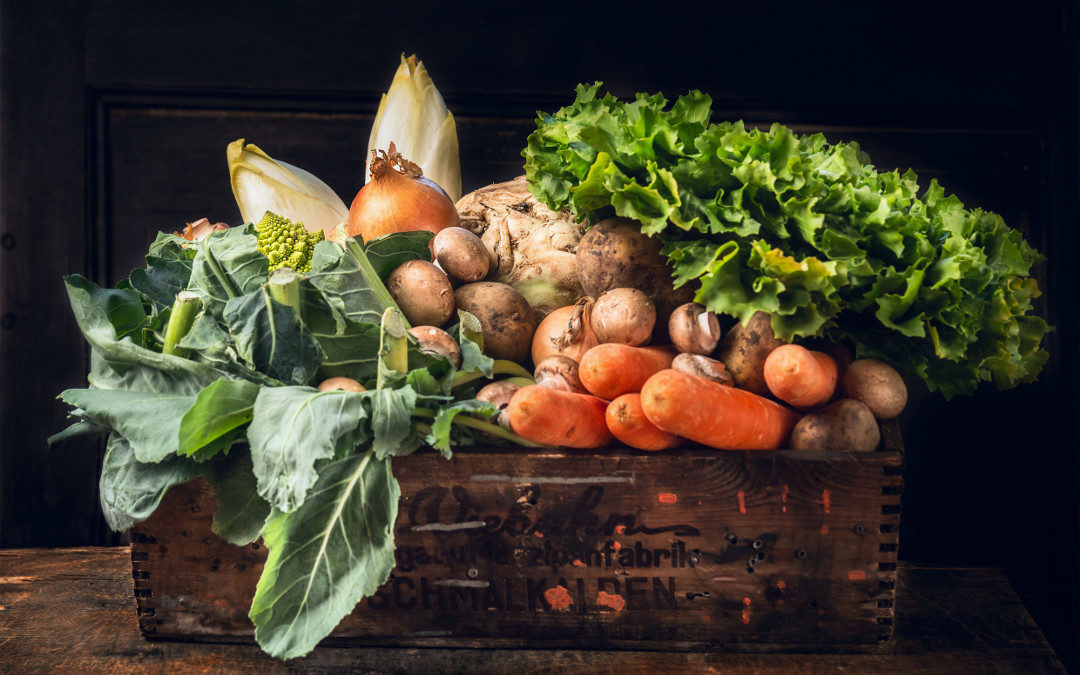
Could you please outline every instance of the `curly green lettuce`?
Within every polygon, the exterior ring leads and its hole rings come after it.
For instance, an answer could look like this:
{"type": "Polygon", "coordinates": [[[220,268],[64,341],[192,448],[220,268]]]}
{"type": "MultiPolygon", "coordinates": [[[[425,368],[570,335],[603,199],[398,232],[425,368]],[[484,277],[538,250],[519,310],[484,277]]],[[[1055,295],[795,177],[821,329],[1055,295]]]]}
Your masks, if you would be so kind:
{"type": "Polygon", "coordinates": [[[710,124],[711,97],[693,90],[670,106],[662,95],[639,94],[632,103],[597,94],[600,84],[578,85],[576,101],[553,114],[540,113],[524,154],[530,191],[551,208],[593,221],[616,214],[640,221],[643,232],[661,238],[677,286],[695,284],[696,300],[715,312],[745,320],[759,310],[771,313],[774,332],[783,340],[822,335],[854,345],[859,355],[880,358],[917,377],[946,396],[973,392],[981,381],[993,381],[1000,389],[1035,380],[1048,356],[1040,344],[1049,326],[1031,311],[1040,292],[1030,269],[1044,258],[998,215],[964,205],[934,181],[923,191],[914,172],[879,172],[855,143],[829,144],[821,134],[801,136],[776,123],[767,131],[746,128],[741,121],[710,124]]]}

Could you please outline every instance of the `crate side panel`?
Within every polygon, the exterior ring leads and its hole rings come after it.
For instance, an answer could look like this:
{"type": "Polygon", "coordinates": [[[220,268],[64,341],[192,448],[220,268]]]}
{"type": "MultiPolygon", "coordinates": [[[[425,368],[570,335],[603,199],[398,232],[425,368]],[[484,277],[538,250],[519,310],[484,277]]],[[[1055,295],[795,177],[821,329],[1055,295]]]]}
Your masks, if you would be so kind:
{"type": "MultiPolygon", "coordinates": [[[[626,642],[872,644],[882,638],[882,619],[891,622],[895,569],[880,563],[896,533],[883,526],[883,503],[899,502],[884,486],[897,480],[883,469],[899,463],[893,453],[811,460],[781,453],[604,454],[461,453],[448,462],[423,453],[394,461],[403,494],[396,528],[398,565],[391,580],[338,626],[334,636],[348,640],[513,640],[528,644],[620,644],[626,642]]],[[[150,596],[139,601],[153,611],[154,636],[210,639],[249,636],[252,630],[246,614],[265,553],[257,543],[243,548],[227,545],[209,532],[214,499],[204,483],[194,482],[171,492],[156,515],[138,528],[150,596]]]]}

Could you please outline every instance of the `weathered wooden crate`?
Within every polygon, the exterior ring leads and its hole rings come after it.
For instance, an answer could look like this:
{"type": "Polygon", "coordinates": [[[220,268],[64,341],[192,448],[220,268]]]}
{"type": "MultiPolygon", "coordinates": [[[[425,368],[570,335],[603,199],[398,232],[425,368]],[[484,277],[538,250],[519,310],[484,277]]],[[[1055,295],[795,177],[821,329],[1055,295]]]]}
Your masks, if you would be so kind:
{"type": "MultiPolygon", "coordinates": [[[[450,462],[428,452],[393,460],[402,494],[397,525],[397,567],[384,587],[340,623],[330,640],[387,645],[500,646],[677,649],[858,649],[890,640],[892,628],[903,454],[896,426],[885,425],[883,449],[873,453],[721,452],[699,448],[649,454],[630,450],[529,452],[498,448],[459,451],[450,462]]],[[[141,631],[149,639],[220,641],[251,640],[253,628],[246,615],[266,553],[260,543],[237,548],[210,532],[216,497],[201,479],[172,490],[154,515],[131,531],[133,572],[141,631]]]]}

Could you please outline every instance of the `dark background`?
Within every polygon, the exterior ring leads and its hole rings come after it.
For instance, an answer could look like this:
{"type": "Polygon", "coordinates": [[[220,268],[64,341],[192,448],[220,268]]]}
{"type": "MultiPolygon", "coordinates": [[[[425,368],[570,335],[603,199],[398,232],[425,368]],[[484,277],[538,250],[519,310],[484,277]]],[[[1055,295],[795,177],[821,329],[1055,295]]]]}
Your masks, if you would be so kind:
{"type": "Polygon", "coordinates": [[[99,283],[114,283],[136,265],[155,233],[204,216],[237,224],[239,216],[229,188],[224,146],[240,136],[326,180],[348,204],[360,185],[372,116],[403,52],[421,55],[457,120],[465,191],[522,173],[521,151],[537,109],[552,110],[569,102],[576,83],[601,79],[618,95],[663,90],[670,98],[696,87],[714,96],[715,119],[742,118],[757,125],[775,121],[861,143],[880,167],[913,167],[926,183],[934,176],[965,202],[999,212],[1050,258],[1039,271],[1043,310],[1057,329],[1046,341],[1052,357],[1039,383],[947,402],[915,383],[902,423],[908,450],[900,557],[912,561],[1002,567],[1067,665],[1077,669],[1078,531],[1078,252],[1078,13],[1073,3],[1041,1],[1003,7],[941,3],[652,3],[586,7],[581,3],[401,3],[326,2],[275,7],[273,2],[2,1],[0,11],[0,547],[63,546],[118,543],[99,515],[96,494],[99,446],[68,447],[50,454],[43,440],[65,424],[55,393],[84,383],[88,356],[66,304],[60,275],[80,271],[99,283]]]}

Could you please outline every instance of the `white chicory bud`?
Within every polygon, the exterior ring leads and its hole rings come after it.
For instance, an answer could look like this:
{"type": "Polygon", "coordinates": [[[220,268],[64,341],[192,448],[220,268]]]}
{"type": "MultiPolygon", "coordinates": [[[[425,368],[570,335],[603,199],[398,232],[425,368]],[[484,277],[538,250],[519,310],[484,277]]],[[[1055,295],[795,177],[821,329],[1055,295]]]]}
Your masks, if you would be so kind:
{"type": "MultiPolygon", "coordinates": [[[[387,93],[382,96],[369,141],[367,157],[375,150],[386,150],[392,142],[402,156],[420,166],[425,177],[436,183],[456,202],[461,196],[461,180],[459,150],[455,122],[422,62],[414,56],[402,56],[400,66],[387,93]]],[[[372,180],[369,166],[365,182],[372,180]]]]}
{"type": "Polygon", "coordinates": [[[268,210],[295,222],[302,222],[310,233],[321,229],[329,239],[336,229],[348,216],[348,208],[337,194],[321,180],[307,171],[272,158],[256,146],[239,139],[230,144],[226,150],[233,193],[245,222],[257,223],[268,210]]]}

